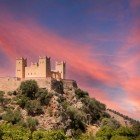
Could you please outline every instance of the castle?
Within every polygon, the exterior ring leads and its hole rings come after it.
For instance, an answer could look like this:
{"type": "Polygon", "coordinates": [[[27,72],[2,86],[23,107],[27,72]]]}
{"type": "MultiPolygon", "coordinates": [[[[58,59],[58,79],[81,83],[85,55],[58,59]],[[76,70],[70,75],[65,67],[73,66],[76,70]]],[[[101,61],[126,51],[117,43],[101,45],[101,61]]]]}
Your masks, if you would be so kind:
{"type": "Polygon", "coordinates": [[[31,79],[36,80],[40,88],[46,88],[49,92],[52,88],[53,82],[57,80],[62,81],[64,89],[75,87],[77,87],[76,81],[72,80],[66,79],[66,63],[62,61],[63,62],[55,62],[55,69],[53,70],[51,70],[51,64],[50,57],[49,59],[46,55],[45,57],[39,57],[39,59],[37,63],[31,63],[31,65],[29,66],[27,66],[27,59],[23,58],[17,58],[16,61],[16,66],[15,77],[0,77],[0,90],[8,92],[9,91],[13,91],[17,89],[20,85],[22,81],[28,80],[31,79]]]}
{"type": "Polygon", "coordinates": [[[46,55],[45,57],[39,57],[39,61],[36,63],[31,63],[31,65],[29,66],[27,66],[27,59],[23,58],[24,57],[20,58],[17,58],[16,61],[16,77],[22,79],[27,79],[40,78],[44,78],[51,77],[58,80],[59,79],[65,79],[66,73],[66,63],[62,61],[63,62],[55,62],[55,70],[51,70],[51,66],[50,57],[49,59],[46,55]]]}

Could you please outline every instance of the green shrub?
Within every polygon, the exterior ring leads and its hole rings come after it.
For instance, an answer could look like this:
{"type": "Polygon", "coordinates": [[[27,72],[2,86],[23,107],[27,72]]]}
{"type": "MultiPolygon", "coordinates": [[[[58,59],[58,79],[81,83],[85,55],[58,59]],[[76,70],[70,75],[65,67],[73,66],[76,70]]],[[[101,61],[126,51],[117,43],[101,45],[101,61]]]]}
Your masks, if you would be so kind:
{"type": "Polygon", "coordinates": [[[132,127],[133,134],[137,137],[138,136],[140,136],[140,122],[135,122],[132,127]]]}
{"type": "Polygon", "coordinates": [[[31,134],[30,130],[25,128],[21,126],[14,125],[8,124],[1,124],[0,127],[1,132],[0,136],[2,140],[29,140],[31,136],[31,134]]]}
{"type": "Polygon", "coordinates": [[[50,130],[52,131],[47,131],[47,140],[66,140],[67,139],[63,131],[59,130],[50,130]]]}
{"type": "Polygon", "coordinates": [[[91,123],[94,123],[100,119],[102,118],[100,117],[102,117],[104,112],[106,108],[106,106],[95,99],[92,99],[88,97],[86,98],[82,98],[81,101],[83,102],[84,106],[83,107],[83,111],[86,112],[86,113],[91,115],[92,119],[91,118],[91,123]]]}
{"type": "Polygon", "coordinates": [[[85,98],[89,96],[89,94],[87,92],[80,89],[76,89],[75,93],[78,99],[83,98],[85,98]]]}
{"type": "Polygon", "coordinates": [[[39,101],[37,100],[30,100],[28,101],[27,101],[25,105],[25,109],[27,110],[28,114],[33,116],[42,114],[43,113],[44,113],[41,105],[39,101]]]}
{"type": "Polygon", "coordinates": [[[55,92],[62,94],[64,93],[63,89],[63,85],[62,81],[60,81],[54,80],[52,83],[52,87],[55,92]]]}
{"type": "Polygon", "coordinates": [[[120,123],[114,119],[112,118],[104,118],[103,120],[102,118],[101,126],[105,126],[105,125],[110,127],[115,130],[116,129],[120,127],[120,123]]]}
{"type": "Polygon", "coordinates": [[[22,117],[20,111],[18,110],[12,111],[14,110],[9,110],[4,114],[2,115],[2,119],[10,123],[15,124],[19,123],[21,121],[22,117]]]}
{"type": "Polygon", "coordinates": [[[17,99],[17,103],[21,108],[25,108],[25,107],[28,102],[30,102],[28,97],[27,97],[24,95],[21,95],[17,96],[17,97],[16,101],[17,99]]]}
{"type": "Polygon", "coordinates": [[[0,105],[3,105],[5,100],[4,96],[5,92],[4,91],[0,91],[0,105]]]}
{"type": "Polygon", "coordinates": [[[34,131],[32,135],[32,139],[35,140],[45,140],[46,136],[46,131],[44,130],[36,130],[38,131],[34,131]]]}
{"type": "Polygon", "coordinates": [[[71,120],[70,127],[71,128],[75,130],[80,130],[85,131],[86,124],[85,123],[86,114],[85,114],[79,110],[75,108],[71,107],[68,107],[66,111],[67,115],[69,116],[71,120]]]}
{"type": "Polygon", "coordinates": [[[50,100],[51,100],[52,94],[48,93],[49,92],[45,89],[39,89],[37,93],[35,95],[36,98],[40,101],[41,105],[48,105],[50,100]]]}
{"type": "Polygon", "coordinates": [[[28,117],[26,121],[27,125],[28,128],[32,131],[36,130],[37,127],[39,123],[38,124],[38,120],[31,117],[28,117]]]}
{"type": "Polygon", "coordinates": [[[91,133],[84,133],[76,140],[95,140],[95,138],[93,134],[91,133]]]}
{"type": "Polygon", "coordinates": [[[121,127],[116,130],[114,134],[117,135],[124,136],[133,137],[134,136],[133,132],[130,128],[121,126],[121,127]]]}
{"type": "Polygon", "coordinates": [[[64,133],[63,131],[59,130],[51,130],[47,131],[40,130],[33,132],[33,136],[32,134],[33,140],[66,140],[67,138],[64,133]]]}
{"type": "Polygon", "coordinates": [[[38,90],[38,86],[36,81],[34,80],[26,80],[28,81],[23,81],[20,86],[20,89],[22,93],[23,94],[30,98],[30,99],[34,99],[35,97],[35,92],[36,94],[38,90]]]}
{"type": "Polygon", "coordinates": [[[136,140],[140,140],[140,133],[139,136],[136,137],[136,140]]]}
{"type": "Polygon", "coordinates": [[[96,134],[96,136],[97,138],[103,140],[101,139],[105,140],[103,139],[107,140],[111,140],[110,139],[112,136],[114,131],[111,127],[107,126],[104,126],[101,128],[100,129],[96,134]]]}
{"type": "Polygon", "coordinates": [[[121,136],[115,135],[117,136],[114,136],[110,139],[113,140],[134,140],[130,138],[125,136],[121,136]]]}

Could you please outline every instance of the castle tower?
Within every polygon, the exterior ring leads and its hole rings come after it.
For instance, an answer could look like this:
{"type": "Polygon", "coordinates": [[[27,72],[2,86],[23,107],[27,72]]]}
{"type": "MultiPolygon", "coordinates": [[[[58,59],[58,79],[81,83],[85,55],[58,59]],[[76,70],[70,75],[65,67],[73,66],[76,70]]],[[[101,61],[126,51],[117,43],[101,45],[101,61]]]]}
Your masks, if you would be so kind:
{"type": "Polygon", "coordinates": [[[21,58],[17,58],[16,61],[16,77],[21,78],[25,78],[25,68],[27,65],[27,59],[21,58]]]}
{"type": "Polygon", "coordinates": [[[39,76],[42,77],[50,77],[51,71],[50,56],[49,59],[46,55],[45,57],[39,57],[39,76]]]}
{"type": "Polygon", "coordinates": [[[59,72],[61,75],[61,79],[65,79],[66,77],[65,78],[66,72],[66,63],[62,61],[63,62],[56,62],[55,65],[55,70],[59,72]]]}

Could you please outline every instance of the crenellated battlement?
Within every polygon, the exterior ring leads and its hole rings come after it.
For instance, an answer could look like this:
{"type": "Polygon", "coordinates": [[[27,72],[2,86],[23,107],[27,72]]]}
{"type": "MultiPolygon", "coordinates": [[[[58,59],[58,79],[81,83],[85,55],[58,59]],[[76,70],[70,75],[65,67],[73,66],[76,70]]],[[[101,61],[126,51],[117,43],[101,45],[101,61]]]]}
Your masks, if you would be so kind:
{"type": "Polygon", "coordinates": [[[27,66],[27,59],[23,58],[24,57],[18,58],[16,60],[16,77],[20,78],[21,79],[31,78],[31,79],[39,77],[40,78],[44,78],[51,77],[57,79],[65,79],[66,73],[66,62],[56,62],[55,65],[55,70],[51,70],[51,61],[50,59],[52,58],[45,56],[43,57],[39,56],[39,58],[38,62],[33,63],[32,62],[30,66],[27,66]]]}

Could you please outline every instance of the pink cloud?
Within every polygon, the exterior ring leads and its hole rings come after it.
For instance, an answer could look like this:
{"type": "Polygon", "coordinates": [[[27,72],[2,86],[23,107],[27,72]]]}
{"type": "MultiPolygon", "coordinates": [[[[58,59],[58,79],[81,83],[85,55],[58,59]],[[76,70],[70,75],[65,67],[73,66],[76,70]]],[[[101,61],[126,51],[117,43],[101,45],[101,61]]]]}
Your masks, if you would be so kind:
{"type": "MultiPolygon", "coordinates": [[[[118,69],[108,66],[101,61],[91,58],[93,54],[91,53],[99,53],[94,50],[94,46],[90,46],[86,44],[82,44],[73,40],[69,40],[58,35],[57,35],[49,30],[43,28],[39,25],[34,23],[34,21],[23,21],[25,20],[19,21],[15,20],[12,16],[8,16],[8,18],[1,18],[0,27],[0,49],[9,59],[10,66],[15,64],[15,58],[23,56],[35,59],[40,55],[48,55],[56,59],[65,60],[73,71],[78,74],[80,73],[84,75],[87,75],[92,78],[100,81],[104,84],[110,87],[114,87],[120,84],[127,94],[126,95],[127,98],[121,100],[128,104],[129,99],[132,106],[138,106],[138,100],[139,96],[136,90],[139,90],[139,80],[129,76],[137,70],[136,66],[139,61],[139,55],[136,57],[131,57],[123,61],[120,60],[118,64],[117,64],[123,73],[122,73],[118,72],[118,69]],[[127,73],[127,78],[124,78],[123,72],[124,73],[127,73]],[[137,80],[137,84],[135,86],[135,80],[137,80]],[[91,50],[92,47],[92,52],[91,50]]],[[[86,86],[85,88],[89,91],[91,91],[91,96],[93,96],[105,103],[106,103],[108,107],[113,108],[119,111],[120,110],[128,114],[130,114],[128,110],[123,107],[118,103],[114,102],[114,100],[109,97],[109,94],[105,93],[102,89],[96,88],[93,89],[93,95],[91,87],[86,86]]],[[[127,41],[129,41],[132,43],[138,43],[139,37],[135,38],[139,33],[132,32],[133,39],[129,36],[127,41]]],[[[12,73],[11,72],[0,68],[0,76],[12,73]]],[[[81,83],[85,84],[84,77],[81,83]]],[[[126,47],[123,51],[127,52],[126,51],[126,47]]],[[[139,117],[139,114],[136,115],[139,117]]],[[[76,80],[81,78],[77,78],[76,80]]],[[[73,78],[75,77],[70,77],[73,78]]]]}
{"type": "Polygon", "coordinates": [[[46,55],[46,54],[56,58],[63,59],[69,63],[77,72],[79,71],[87,73],[93,77],[97,79],[102,81],[107,84],[115,84],[114,75],[111,75],[110,68],[101,62],[97,60],[92,60],[91,57],[92,54],[90,50],[92,46],[86,45],[84,45],[77,42],[66,39],[52,33],[52,32],[43,29],[37,25],[32,23],[28,23],[28,27],[26,22],[22,21],[23,22],[18,22],[11,19],[9,20],[11,21],[4,20],[4,22],[0,24],[1,27],[0,30],[1,35],[0,36],[1,43],[2,45],[0,46],[3,51],[10,57],[11,57],[14,61],[15,57],[24,56],[29,56],[36,57],[39,55],[46,55]]]}

